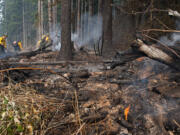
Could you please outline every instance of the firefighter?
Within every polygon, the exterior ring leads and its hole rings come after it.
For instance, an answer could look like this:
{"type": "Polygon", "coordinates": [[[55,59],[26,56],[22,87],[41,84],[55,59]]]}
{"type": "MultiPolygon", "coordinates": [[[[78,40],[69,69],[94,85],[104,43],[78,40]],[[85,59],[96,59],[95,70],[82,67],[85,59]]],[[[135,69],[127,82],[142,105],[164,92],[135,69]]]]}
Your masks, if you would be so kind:
{"type": "Polygon", "coordinates": [[[5,55],[5,51],[7,48],[6,40],[7,36],[8,35],[2,35],[4,36],[0,37],[0,55],[5,55]]]}
{"type": "Polygon", "coordinates": [[[37,48],[39,49],[40,48],[44,48],[46,45],[51,43],[52,41],[49,35],[43,35],[41,39],[41,41],[40,39],[37,43],[37,48]]]}
{"type": "Polygon", "coordinates": [[[15,41],[14,40],[13,45],[15,52],[19,52],[23,50],[21,41],[15,41]]]}

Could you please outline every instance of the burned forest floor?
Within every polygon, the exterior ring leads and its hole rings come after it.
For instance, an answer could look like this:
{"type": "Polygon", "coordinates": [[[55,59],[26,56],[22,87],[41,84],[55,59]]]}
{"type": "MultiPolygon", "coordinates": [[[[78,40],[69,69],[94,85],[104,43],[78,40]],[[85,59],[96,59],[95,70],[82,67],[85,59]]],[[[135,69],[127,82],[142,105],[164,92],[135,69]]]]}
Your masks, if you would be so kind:
{"type": "Polygon", "coordinates": [[[164,65],[144,57],[117,67],[115,69],[107,70],[108,64],[103,63],[102,58],[90,53],[82,52],[75,54],[75,62],[71,63],[66,62],[55,65],[23,65],[19,66],[11,65],[11,63],[40,62],[57,62],[58,51],[39,54],[30,58],[10,58],[7,60],[1,60],[1,68],[0,72],[1,76],[0,81],[0,126],[0,134],[20,134],[43,135],[167,135],[180,135],[180,73],[164,65]]]}

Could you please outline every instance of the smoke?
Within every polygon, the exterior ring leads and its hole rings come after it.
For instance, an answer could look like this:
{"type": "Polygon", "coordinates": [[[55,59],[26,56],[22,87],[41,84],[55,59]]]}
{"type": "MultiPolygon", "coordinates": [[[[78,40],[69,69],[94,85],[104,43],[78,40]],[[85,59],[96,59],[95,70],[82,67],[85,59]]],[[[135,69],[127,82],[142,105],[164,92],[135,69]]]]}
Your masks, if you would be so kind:
{"type": "MultiPolygon", "coordinates": [[[[165,90],[170,89],[166,84],[162,84],[165,82],[164,77],[161,77],[161,75],[167,74],[171,72],[171,71],[168,66],[165,65],[156,61],[146,58],[141,64],[139,68],[139,72],[137,72],[137,78],[140,78],[140,80],[142,79],[143,80],[139,83],[132,83],[133,87],[138,87],[133,91],[134,93],[136,92],[139,97],[142,97],[140,101],[143,107],[143,111],[152,116],[158,116],[163,115],[167,117],[171,112],[173,109],[177,109],[179,106],[176,99],[174,98],[167,97],[165,97],[166,93],[161,92],[163,96],[156,96],[151,92],[153,91],[155,92],[163,89],[165,90]],[[141,89],[141,88],[145,87],[145,89],[141,89]],[[153,80],[157,80],[154,82],[153,81],[153,80]],[[162,87],[162,89],[160,88],[157,87],[162,87]],[[159,83],[155,83],[156,81],[159,83]],[[158,76],[159,74],[159,78],[158,76]]],[[[180,44],[180,33],[174,33],[176,32],[172,33],[167,36],[161,36],[159,40],[164,44],[169,46],[173,46],[177,45],[178,41],[180,44]]],[[[180,30],[180,20],[177,20],[176,23],[176,30],[180,30]]]]}
{"type": "MultiPolygon", "coordinates": [[[[91,17],[90,17],[88,13],[81,15],[81,26],[79,30],[74,33],[71,34],[71,41],[74,42],[75,48],[76,49],[81,48],[79,47],[85,46],[90,49],[91,48],[93,48],[93,45],[98,43],[100,39],[102,36],[102,16],[95,15],[91,17]]],[[[61,25],[58,25],[54,31],[50,33],[50,36],[53,41],[53,45],[52,50],[55,51],[59,51],[61,48],[61,28],[59,26],[61,25]]]]}
{"type": "Polygon", "coordinates": [[[161,37],[160,40],[163,44],[171,46],[177,45],[176,44],[179,40],[180,42],[180,34],[176,33],[174,33],[170,35],[170,38],[169,38],[166,36],[161,37]]]}
{"type": "MultiPolygon", "coordinates": [[[[168,36],[164,36],[160,37],[160,41],[164,44],[167,45],[172,46],[176,45],[177,42],[180,42],[180,34],[178,33],[173,33],[168,36]]],[[[176,23],[176,30],[180,30],[180,20],[177,20],[176,23]]]]}
{"type": "Polygon", "coordinates": [[[7,57],[11,57],[17,55],[16,53],[7,51],[5,54],[2,54],[0,55],[0,59],[3,59],[7,57]]]}
{"type": "Polygon", "coordinates": [[[81,22],[83,22],[79,31],[80,32],[72,33],[72,40],[78,48],[84,46],[92,48],[94,44],[98,43],[98,42],[100,39],[102,35],[102,17],[97,15],[95,15],[91,17],[87,14],[83,14],[81,17],[81,22]]]}
{"type": "Polygon", "coordinates": [[[50,33],[50,36],[53,41],[53,43],[52,50],[55,51],[59,51],[61,48],[61,28],[57,26],[61,26],[59,25],[57,25],[54,31],[50,33]]]}

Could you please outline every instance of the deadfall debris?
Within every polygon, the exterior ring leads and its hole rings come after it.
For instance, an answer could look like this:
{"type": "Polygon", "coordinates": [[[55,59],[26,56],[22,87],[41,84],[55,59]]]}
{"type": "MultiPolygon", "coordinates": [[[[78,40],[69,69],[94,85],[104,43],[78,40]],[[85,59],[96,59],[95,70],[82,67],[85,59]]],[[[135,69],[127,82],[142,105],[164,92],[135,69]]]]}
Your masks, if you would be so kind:
{"type": "MultiPolygon", "coordinates": [[[[83,63],[79,64],[73,63],[64,63],[56,65],[50,65],[42,66],[36,65],[32,66],[18,67],[6,64],[2,64],[0,72],[1,72],[1,91],[0,96],[2,100],[1,109],[1,119],[5,125],[0,128],[0,133],[5,134],[11,132],[29,134],[46,134],[51,135],[60,134],[64,135],[75,134],[81,134],[85,135],[94,134],[111,134],[128,135],[135,134],[139,135],[172,134],[178,135],[180,132],[179,122],[180,124],[179,114],[180,110],[179,75],[175,72],[162,64],[158,64],[147,58],[144,59],[130,62],[111,70],[103,70],[103,63],[83,63]],[[10,107],[12,109],[6,109],[10,107]]],[[[32,62],[38,59],[46,62],[53,61],[54,56],[58,54],[55,52],[51,52],[49,53],[39,54],[30,59],[23,58],[25,59],[23,61],[32,62]]],[[[98,59],[94,55],[90,55],[80,54],[92,60],[98,59]]],[[[13,60],[8,60],[12,62],[18,62],[13,60]]],[[[22,62],[23,59],[17,61],[22,62]]]]}

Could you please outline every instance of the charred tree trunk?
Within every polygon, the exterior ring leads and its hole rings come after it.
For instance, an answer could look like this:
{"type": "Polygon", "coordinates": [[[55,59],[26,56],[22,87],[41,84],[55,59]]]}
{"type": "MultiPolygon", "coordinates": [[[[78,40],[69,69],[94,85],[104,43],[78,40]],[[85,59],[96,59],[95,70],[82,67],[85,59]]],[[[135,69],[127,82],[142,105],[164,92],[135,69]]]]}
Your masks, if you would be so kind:
{"type": "Polygon", "coordinates": [[[62,44],[60,52],[60,58],[66,60],[71,60],[72,58],[72,51],[71,36],[71,0],[62,0],[61,3],[61,14],[62,12],[61,21],[61,26],[62,30],[61,39],[61,44],[62,44]]]}
{"type": "Polygon", "coordinates": [[[107,56],[110,55],[110,51],[111,53],[113,48],[112,47],[112,8],[111,3],[112,5],[112,0],[106,0],[105,2],[104,0],[103,15],[103,53],[102,51],[103,55],[103,56],[107,56]]]}

